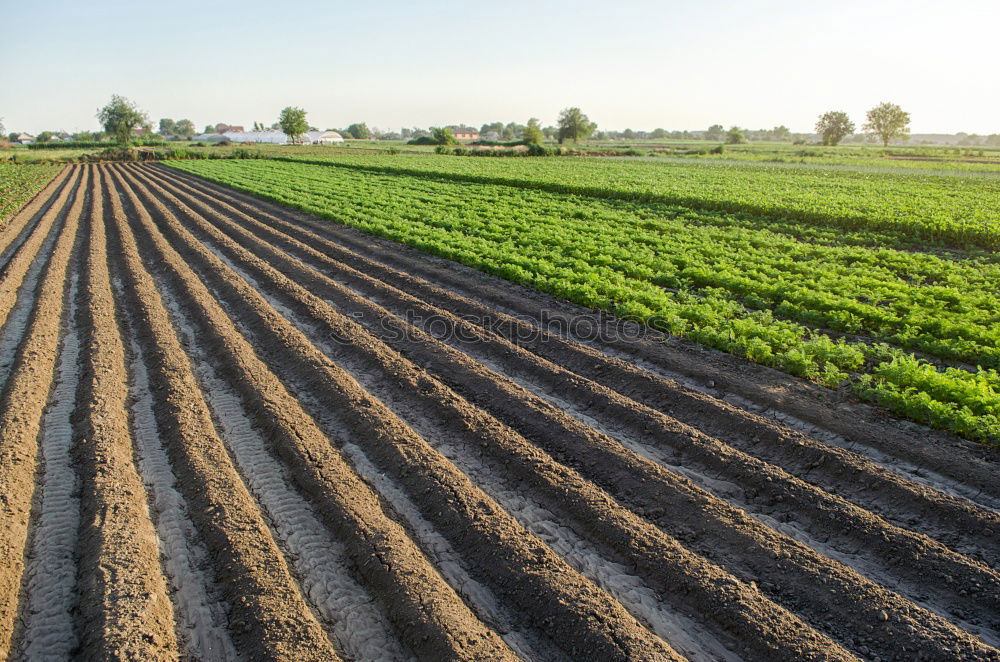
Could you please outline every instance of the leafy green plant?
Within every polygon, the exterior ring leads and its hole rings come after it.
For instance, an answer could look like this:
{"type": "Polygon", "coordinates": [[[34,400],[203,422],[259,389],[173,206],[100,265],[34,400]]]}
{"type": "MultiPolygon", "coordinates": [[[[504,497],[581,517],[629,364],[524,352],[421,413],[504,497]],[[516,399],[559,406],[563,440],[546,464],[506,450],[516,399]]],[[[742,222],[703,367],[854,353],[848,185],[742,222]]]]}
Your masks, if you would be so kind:
{"type": "MultiPolygon", "coordinates": [[[[905,415],[984,441],[1000,379],[1000,303],[997,299],[1000,265],[988,252],[977,258],[892,248],[897,236],[867,228],[848,231],[786,217],[673,204],[626,192],[648,170],[642,161],[604,162],[605,170],[594,169],[587,160],[470,159],[406,156],[390,161],[384,157],[344,158],[318,163],[274,160],[182,163],[175,166],[252,193],[359,228],[590,307],[605,310],[828,386],[850,388],[905,415]],[[584,193],[578,178],[589,175],[606,185],[596,196],[584,193]],[[633,175],[630,179],[611,180],[609,172],[633,175]],[[935,360],[921,363],[913,351],[935,360]]],[[[689,174],[710,198],[714,180],[695,170],[669,168],[659,171],[675,178],[653,189],[690,186],[689,174]]]]}

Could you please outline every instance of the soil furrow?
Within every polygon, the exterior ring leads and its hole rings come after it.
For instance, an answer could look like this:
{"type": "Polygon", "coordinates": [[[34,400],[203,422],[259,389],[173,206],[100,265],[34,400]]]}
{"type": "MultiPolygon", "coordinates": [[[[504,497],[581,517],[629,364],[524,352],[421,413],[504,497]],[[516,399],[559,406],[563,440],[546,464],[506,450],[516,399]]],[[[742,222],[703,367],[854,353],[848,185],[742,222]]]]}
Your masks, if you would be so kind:
{"type": "Polygon", "coordinates": [[[79,377],[80,344],[76,320],[78,280],[74,275],[71,281],[57,370],[58,375],[42,425],[40,442],[42,466],[39,487],[39,501],[31,533],[32,549],[26,563],[22,616],[23,626],[16,645],[17,657],[30,660],[45,657],[67,661],[79,642],[72,612],[77,602],[77,567],[76,550],[80,516],[79,486],[72,459],[72,416],[79,377]]]}
{"type": "MultiPolygon", "coordinates": [[[[536,330],[528,323],[377,262],[387,254],[380,250],[375,258],[357,254],[296,224],[269,217],[267,225],[231,206],[227,215],[238,222],[253,224],[253,230],[312,265],[368,295],[378,294],[381,283],[401,289],[421,301],[423,309],[436,316],[442,309],[483,325],[503,338],[514,341],[550,361],[615,390],[626,397],[689,422],[705,432],[813,483],[892,519],[896,524],[947,538],[942,541],[953,545],[959,540],[973,548],[976,543],[996,557],[1000,536],[989,535],[1000,523],[996,514],[906,479],[860,455],[829,446],[767,418],[741,410],[695,389],[687,388],[620,360],[615,360],[582,345],[536,330]]],[[[198,188],[176,181],[190,193],[198,193],[198,188]]],[[[211,200],[216,208],[227,208],[216,199],[211,200]]]]}
{"type": "MultiPolygon", "coordinates": [[[[593,407],[602,407],[594,399],[610,400],[627,418],[633,414],[627,409],[632,403],[592,382],[585,382],[564,368],[573,358],[565,355],[557,357],[566,360],[557,366],[479,329],[467,322],[470,317],[456,318],[443,309],[434,307],[335,261],[312,248],[269,228],[249,217],[243,217],[241,229],[248,225],[267,240],[352,288],[364,297],[374,300],[409,321],[431,326],[436,335],[447,338],[454,346],[480,360],[490,360],[502,365],[509,366],[525,379],[539,382],[545,390],[559,390],[565,397],[568,389],[578,392],[581,406],[592,413],[593,407]]],[[[922,529],[953,540],[961,538],[964,546],[976,551],[984,548],[992,551],[1000,540],[987,534],[1000,523],[997,516],[956,499],[943,499],[918,486],[901,481],[897,475],[883,471],[881,476],[873,476],[867,467],[846,467],[842,465],[832,470],[840,476],[831,488],[826,480],[815,480],[821,468],[836,464],[838,460],[802,451],[801,445],[786,438],[778,445],[786,455],[802,455],[812,468],[804,471],[812,483],[827,487],[839,495],[844,491],[844,482],[868,484],[875,482],[885,485],[887,477],[892,507],[885,509],[912,524],[915,520],[923,522],[922,529]],[[940,523],[938,527],[928,527],[927,519],[940,523]],[[844,481],[843,476],[849,473],[853,481],[844,481]]],[[[712,456],[706,469],[714,473],[718,472],[720,460],[730,472],[736,470],[729,462],[729,450],[714,444],[716,449],[707,449],[712,456]]],[[[204,200],[184,199],[194,203],[216,223],[231,236],[239,240],[237,234],[223,226],[232,220],[231,216],[223,217],[206,206],[204,200]]],[[[657,409],[689,411],[699,409],[699,401],[673,401],[667,407],[660,398],[657,409]]],[[[765,433],[753,425],[763,420],[744,415],[738,422],[741,429],[749,428],[748,435],[760,438],[765,433]]],[[[835,521],[830,524],[837,533],[847,528],[852,537],[864,536],[862,527],[842,521],[835,521]]],[[[632,369],[635,378],[630,381],[621,379],[629,388],[642,386],[643,378],[651,378],[647,373],[632,369]]],[[[812,489],[809,495],[799,501],[801,507],[809,510],[821,497],[812,489]]],[[[375,325],[382,314],[366,310],[359,320],[375,325]]],[[[839,512],[860,513],[844,504],[839,498],[834,498],[834,511],[840,503],[839,512]]],[[[461,310],[466,317],[478,314],[478,320],[489,314],[481,310],[461,310]]],[[[711,421],[725,416],[712,416],[701,406],[704,421],[711,421]]],[[[748,474],[755,477],[759,467],[751,467],[748,474]]],[[[702,431],[711,431],[713,425],[701,426],[702,431]]],[[[701,394],[700,400],[705,403],[710,399],[701,394]]],[[[542,343],[553,343],[554,339],[543,339],[542,343]]],[[[639,397],[640,402],[649,402],[646,398],[639,397]]],[[[884,542],[875,548],[886,548],[884,542]]],[[[822,513],[814,518],[822,521],[822,513]]],[[[863,539],[861,544],[871,544],[863,539]]]]}
{"type": "MultiPolygon", "coordinates": [[[[790,383],[785,376],[768,369],[673,338],[654,333],[643,339],[618,339],[612,324],[597,320],[602,332],[600,340],[576,337],[601,353],[619,354],[633,363],[649,362],[695,383],[714,394],[734,393],[751,402],[792,414],[802,420],[847,437],[859,452],[871,449],[875,457],[887,454],[893,466],[911,462],[919,473],[938,473],[972,489],[970,497],[979,492],[1000,500],[1000,486],[994,478],[998,465],[984,449],[925,428],[889,422],[873,408],[839,399],[832,392],[806,383],[790,383]]],[[[428,281],[534,323],[558,324],[564,329],[572,328],[573,316],[590,311],[390,242],[318,219],[276,205],[190,175],[170,170],[166,176],[189,184],[224,202],[230,203],[245,212],[283,220],[292,219],[315,234],[334,241],[393,268],[428,281]]]]}
{"type": "Polygon", "coordinates": [[[256,497],[298,576],[303,592],[320,615],[345,657],[350,659],[391,661],[409,659],[382,614],[364,590],[349,574],[343,546],[329,535],[310,506],[293,488],[294,483],[277,459],[270,454],[264,436],[245,411],[238,395],[219,378],[209,364],[205,347],[198,344],[197,333],[177,304],[178,297],[164,287],[165,301],[181,333],[182,341],[192,354],[197,375],[221,434],[228,444],[242,474],[256,497]]]}
{"type": "MultiPolygon", "coordinates": [[[[297,281],[309,287],[310,291],[339,300],[343,306],[352,311],[365,313],[362,317],[370,322],[369,329],[377,334],[380,326],[384,335],[396,339],[407,339],[399,342],[405,347],[406,354],[418,362],[433,363],[432,372],[439,372],[441,365],[449,360],[447,353],[427,342],[422,346],[413,340],[413,333],[407,329],[395,326],[386,326],[385,319],[387,314],[372,309],[371,305],[356,298],[352,300],[349,296],[336,292],[330,285],[317,278],[315,273],[311,274],[292,262],[283,262],[266,246],[261,244],[251,248],[258,255],[272,255],[272,261],[280,265],[283,272],[295,276],[297,281]]],[[[465,376],[458,378],[464,392],[478,395],[484,406],[506,399],[509,402],[513,400],[513,405],[507,404],[508,422],[516,426],[519,421],[523,422],[527,421],[533,437],[549,437],[549,447],[562,441],[561,451],[568,455],[572,453],[572,447],[565,444],[575,436],[579,441],[577,448],[586,447],[589,441],[579,427],[568,426],[552,413],[552,407],[547,411],[536,406],[533,410],[526,405],[517,408],[518,403],[509,388],[505,392],[494,387],[486,377],[474,374],[475,367],[467,367],[465,376]],[[472,379],[467,375],[472,372],[472,379]],[[481,377],[477,382],[476,376],[481,377]]],[[[615,471],[610,472],[611,478],[604,483],[610,490],[619,484],[616,471],[626,475],[645,475],[654,483],[658,476],[647,469],[644,473],[642,465],[637,467],[635,463],[625,464],[606,455],[597,458],[596,466],[605,467],[612,467],[615,471]]],[[[886,545],[881,539],[894,529],[877,522],[866,521],[864,513],[854,513],[855,518],[862,517],[860,523],[874,529],[877,541],[890,549],[890,553],[897,555],[901,553],[898,539],[894,544],[886,545]]],[[[976,598],[969,600],[961,600],[962,608],[968,609],[973,616],[977,613],[988,616],[996,612],[988,606],[988,602],[984,605],[976,604],[983,601],[983,590],[980,590],[976,598]]],[[[951,591],[952,597],[957,597],[959,589],[977,591],[977,581],[987,584],[986,591],[991,577],[987,576],[984,578],[975,574],[976,568],[972,568],[972,576],[966,576],[965,581],[951,591]]],[[[800,586],[799,595],[793,597],[799,601],[813,594],[816,578],[807,576],[800,586]]],[[[969,575],[970,571],[962,560],[951,555],[951,558],[946,558],[958,567],[947,567],[948,576],[956,575],[961,576],[962,571],[969,575]]],[[[626,417],[618,416],[627,425],[631,424],[640,435],[649,432],[649,422],[640,420],[637,422],[626,417]]],[[[845,622],[852,622],[857,616],[857,605],[842,605],[839,609],[845,622]]],[[[661,499],[658,504],[655,498],[640,503],[640,513],[643,505],[647,511],[656,511],[657,507],[668,505],[667,512],[676,507],[664,503],[661,499]]],[[[875,619],[885,606],[885,599],[875,599],[870,604],[871,616],[875,619]]],[[[918,545],[913,554],[917,559],[928,554],[928,548],[918,540],[918,545]]],[[[890,604],[894,603],[896,608],[908,612],[909,606],[905,601],[890,599],[890,604]]],[[[849,574],[841,576],[841,583],[848,588],[857,579],[849,574]]],[[[841,527],[858,526],[858,520],[851,522],[837,522],[835,528],[839,531],[841,527]]],[[[926,568],[922,568],[918,561],[909,575],[926,573],[926,568]]],[[[817,611],[817,616],[824,615],[831,606],[828,602],[825,606],[821,603],[817,611]]],[[[706,546],[726,546],[726,541],[710,540],[706,541],[706,546]]],[[[758,471],[763,478],[768,476],[767,471],[761,471],[759,467],[751,467],[754,471],[748,472],[752,477],[758,471]]],[[[562,391],[572,388],[574,384],[564,383],[555,387],[556,391],[561,387],[562,391]]],[[[733,462],[731,458],[725,458],[721,465],[724,469],[733,462]]],[[[873,598],[884,598],[885,591],[875,591],[873,598]]],[[[797,504],[799,511],[809,504],[807,502],[797,504]]],[[[689,441],[694,431],[686,430],[686,437],[689,441]]],[[[443,322],[442,317],[439,313],[434,321],[443,322]]],[[[893,555],[894,566],[901,561],[893,555]]],[[[773,577],[765,576],[755,578],[769,580],[773,577]]],[[[712,467],[713,473],[719,470],[719,465],[712,467]]],[[[710,523],[707,530],[711,532],[715,530],[710,523]]],[[[741,543],[735,548],[741,552],[743,548],[741,543]]],[[[782,492],[778,491],[778,500],[781,500],[782,492]]],[[[649,493],[648,487],[639,491],[649,493]]],[[[595,394],[590,393],[588,398],[592,400],[595,394]]],[[[483,343],[486,339],[478,338],[479,343],[483,343]]],[[[466,332],[463,337],[469,337],[470,333],[466,332]]],[[[763,563],[769,563],[770,559],[766,558],[763,563]]],[[[635,414],[625,409],[626,414],[635,414]]],[[[411,306],[419,302],[410,301],[411,306]]],[[[733,547],[733,540],[728,544],[733,547]]],[[[876,588],[869,585],[869,590],[876,588]]],[[[849,635],[849,631],[841,634],[849,635]]],[[[702,521],[697,518],[692,521],[702,521]]],[[[790,547],[795,551],[795,545],[790,547]]],[[[667,435],[672,431],[666,430],[667,435]]]]}
{"type": "MultiPolygon", "coordinates": [[[[208,550],[198,535],[183,497],[178,490],[177,481],[157,430],[150,384],[141,349],[133,337],[128,348],[131,405],[130,416],[140,472],[150,497],[149,504],[162,552],[162,564],[169,583],[179,634],[185,652],[193,658],[207,662],[227,662],[240,659],[228,630],[229,608],[212,570],[208,550]]],[[[123,285],[116,281],[115,291],[121,301],[125,299],[123,285]]]]}
{"type": "Polygon", "coordinates": [[[115,260],[115,269],[125,286],[126,296],[121,308],[127,312],[127,328],[141,348],[154,394],[156,422],[176,472],[186,478],[179,484],[195,524],[212,555],[215,573],[232,609],[228,626],[238,650],[249,659],[296,661],[339,659],[326,635],[303,600],[283,558],[237,472],[215,428],[188,361],[153,282],[140,259],[120,198],[120,182],[115,178],[110,197],[113,221],[109,247],[115,260]]]}
{"type": "Polygon", "coordinates": [[[1000,662],[1000,454],[891,415],[857,398],[548,295],[160,164],[106,163],[47,169],[0,226],[0,660],[400,661],[628,660],[716,662],[824,660],[1000,662]]]}
{"type": "MultiPolygon", "coordinates": [[[[95,660],[178,660],[179,656],[173,609],[161,567],[159,549],[148,507],[146,491],[136,467],[127,415],[128,387],[124,350],[119,332],[107,264],[103,194],[95,178],[90,190],[91,205],[86,228],[79,315],[83,350],[82,377],[76,397],[77,407],[73,416],[73,451],[81,481],[79,564],[81,657],[95,660]]],[[[92,174],[99,172],[94,167],[80,166],[92,174]]]]}
{"type": "Polygon", "coordinates": [[[69,266],[76,242],[83,195],[76,195],[74,199],[39,286],[35,306],[9,376],[0,395],[0,531],[5,532],[0,538],[0,658],[8,658],[21,601],[27,537],[36,493],[39,434],[45,409],[54,380],[65,305],[69,266]]]}
{"type": "MultiPolygon", "coordinates": [[[[626,556],[629,563],[638,563],[657,576],[660,590],[678,590],[672,585],[680,581],[693,595],[684,596],[699,611],[706,612],[709,603],[723,614],[717,619],[735,629],[746,645],[768,656],[802,656],[807,650],[831,649],[831,643],[812,632],[791,616],[732,579],[694,558],[654,528],[613,503],[574,474],[544,457],[497,422],[465,405],[433,380],[420,378],[412,366],[394,356],[382,345],[380,355],[362,358],[362,366],[355,365],[355,370],[380,370],[397,378],[402,389],[401,398],[411,396],[410,403],[427,411],[437,411],[449,422],[443,426],[449,435],[469,437],[468,442],[479,442],[484,447],[506,447],[501,454],[506,464],[515,459],[519,470],[552,498],[571,501],[574,505],[562,509],[580,522],[589,522],[592,529],[596,527],[605,541],[613,541],[630,551],[626,556]],[[775,644],[769,627],[786,632],[788,649],[775,644]],[[719,602],[730,603],[727,608],[719,608],[719,602]],[[664,565],[673,568],[672,572],[663,570],[664,565]],[[433,390],[433,397],[422,393],[433,390]]],[[[344,320],[318,300],[258,259],[233,244],[230,248],[245,264],[255,264],[260,273],[270,278],[269,286],[288,293],[317,318],[326,322],[322,335],[336,336],[353,346],[368,345],[375,347],[381,345],[362,332],[344,332],[344,320]]],[[[189,218],[205,230],[204,221],[189,213],[189,218]]],[[[348,359],[341,351],[338,360],[348,359]]]]}
{"type": "MultiPolygon", "coordinates": [[[[311,495],[333,531],[344,531],[343,542],[352,547],[356,566],[381,595],[386,608],[408,645],[420,655],[440,659],[511,659],[498,640],[473,618],[406,536],[405,532],[384,513],[378,499],[359,479],[272,372],[255,357],[254,351],[204,288],[183,269],[175,267],[182,277],[178,285],[201,294],[188,297],[196,314],[192,316],[205,335],[199,340],[214,349],[209,354],[228,358],[218,368],[231,384],[241,385],[241,395],[249,402],[248,411],[258,412],[256,425],[270,433],[272,443],[291,468],[291,473],[306,493],[311,495]]],[[[151,229],[151,219],[144,216],[144,232],[151,229]]]]}
{"type": "MultiPolygon", "coordinates": [[[[494,499],[523,526],[550,547],[574,569],[612,596],[648,628],[662,638],[676,637],[668,640],[674,648],[691,660],[713,660],[738,659],[709,627],[674,610],[661,600],[662,583],[654,590],[644,584],[632,569],[631,560],[617,562],[607,557],[621,557],[617,551],[593,544],[576,533],[565,521],[573,522],[574,514],[545,507],[539,500],[525,492],[525,480],[518,475],[511,480],[509,467],[495,460],[487,453],[485,458],[465,450],[466,444],[477,450],[482,442],[478,437],[463,440],[464,444],[455,444],[455,439],[464,437],[442,427],[433,416],[427,416],[424,411],[398,399],[376,370],[352,370],[347,362],[342,364],[366,391],[382,401],[405,423],[472,480],[474,484],[494,499]]],[[[275,309],[310,337],[319,349],[328,355],[334,355],[320,337],[291,310],[265,294],[275,309]]],[[[220,254],[219,258],[257,290],[266,291],[257,281],[220,254]]],[[[726,637],[731,648],[742,649],[731,637],[726,637]]],[[[305,401],[314,402],[315,397],[303,391],[305,401]]]]}
{"type": "Polygon", "coordinates": [[[613,658],[633,656],[676,656],[663,642],[640,627],[620,606],[575,572],[530,534],[450,464],[324,356],[243,281],[234,277],[210,252],[188,238],[171,214],[163,214],[164,229],[179,239],[183,255],[212,267],[213,279],[224,291],[223,297],[238,304],[251,325],[284,345],[278,353],[290,370],[295,363],[314,380],[325,381],[323,399],[377,463],[402,483],[422,511],[463,554],[480,559],[478,569],[497,593],[548,626],[547,632],[572,654],[587,650],[598,656],[613,658]]]}

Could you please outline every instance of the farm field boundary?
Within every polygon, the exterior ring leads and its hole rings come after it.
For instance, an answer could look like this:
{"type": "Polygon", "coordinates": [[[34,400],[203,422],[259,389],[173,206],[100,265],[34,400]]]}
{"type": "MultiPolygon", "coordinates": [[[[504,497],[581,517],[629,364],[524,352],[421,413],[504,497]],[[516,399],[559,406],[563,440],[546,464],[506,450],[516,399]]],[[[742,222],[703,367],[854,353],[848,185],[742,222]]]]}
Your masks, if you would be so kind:
{"type": "MultiPolygon", "coordinates": [[[[939,447],[923,443],[899,455],[907,435],[882,421],[862,439],[834,420],[805,426],[785,414],[745,404],[753,378],[733,372],[733,392],[695,388],[645,342],[630,346],[642,358],[623,362],[616,342],[530,334],[528,312],[549,300],[499,280],[158,165],[73,165],[0,236],[19,268],[4,271],[12,312],[0,329],[10,368],[0,387],[0,521],[0,659],[20,659],[43,648],[68,656],[149,659],[389,660],[650,659],[706,661],[912,659],[1000,660],[997,506],[994,459],[958,444],[965,472],[938,462],[939,447]]],[[[689,348],[683,353],[692,372],[724,366],[689,348]]],[[[771,386],[760,373],[754,385],[762,401],[774,396],[771,386]]],[[[553,314],[570,315],[573,309],[552,299],[553,314]]]]}

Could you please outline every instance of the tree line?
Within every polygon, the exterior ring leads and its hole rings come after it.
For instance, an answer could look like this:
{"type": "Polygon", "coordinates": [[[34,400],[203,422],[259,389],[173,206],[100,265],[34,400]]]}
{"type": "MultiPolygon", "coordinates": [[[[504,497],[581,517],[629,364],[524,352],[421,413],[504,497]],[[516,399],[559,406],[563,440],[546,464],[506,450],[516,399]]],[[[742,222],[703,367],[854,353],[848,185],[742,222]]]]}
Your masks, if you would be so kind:
{"type": "MultiPolygon", "coordinates": [[[[660,127],[651,131],[611,130],[597,131],[597,125],[578,107],[570,107],[561,111],[556,125],[543,126],[538,118],[530,118],[526,124],[495,122],[484,123],[479,129],[462,125],[454,127],[459,132],[477,134],[481,140],[532,145],[547,141],[578,142],[592,137],[597,140],[701,140],[738,144],[750,141],[805,142],[812,136],[793,133],[784,125],[754,131],[734,126],[727,130],[720,124],[714,124],[704,131],[668,131],[660,127]]],[[[73,134],[45,131],[34,138],[37,143],[56,139],[89,142],[112,140],[121,144],[130,143],[139,128],[151,134],[153,130],[148,115],[132,101],[114,94],[110,102],[98,110],[97,117],[104,130],[99,132],[84,131],[73,134]]],[[[453,127],[403,128],[398,132],[369,128],[365,122],[356,122],[342,129],[333,129],[350,139],[406,140],[415,143],[448,145],[457,142],[453,127]]],[[[868,111],[862,129],[865,137],[880,141],[885,147],[893,140],[909,138],[910,115],[896,104],[883,102],[868,111]]],[[[844,111],[829,111],[819,117],[815,129],[823,145],[836,145],[855,133],[855,124],[844,111]]],[[[289,106],[282,109],[277,120],[270,126],[254,121],[253,131],[281,130],[296,143],[309,131],[318,130],[306,121],[306,110],[289,106]]],[[[159,120],[157,134],[166,139],[189,140],[196,135],[195,126],[191,120],[163,118],[159,120]]],[[[962,145],[1000,146],[1000,134],[985,136],[958,134],[962,145]]],[[[224,132],[229,124],[206,125],[204,133],[224,132]]],[[[11,143],[16,140],[17,132],[7,135],[11,143]]],[[[0,121],[0,137],[6,131],[0,121]]]]}

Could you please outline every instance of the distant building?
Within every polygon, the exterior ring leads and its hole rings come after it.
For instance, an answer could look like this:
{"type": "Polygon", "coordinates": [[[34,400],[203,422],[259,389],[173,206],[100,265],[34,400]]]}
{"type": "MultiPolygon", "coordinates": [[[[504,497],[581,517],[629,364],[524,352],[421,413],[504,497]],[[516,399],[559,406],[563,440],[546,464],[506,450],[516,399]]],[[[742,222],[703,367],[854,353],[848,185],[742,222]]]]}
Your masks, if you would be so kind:
{"type": "Polygon", "coordinates": [[[212,133],[205,133],[193,136],[190,140],[197,142],[219,142],[231,139],[220,134],[212,133]]]}
{"type": "Polygon", "coordinates": [[[451,126],[449,127],[457,140],[478,140],[480,137],[478,130],[470,127],[462,126],[451,126]]]}
{"type": "Polygon", "coordinates": [[[339,143],[344,142],[344,138],[339,132],[330,130],[331,131],[311,131],[306,134],[308,141],[314,144],[320,144],[339,143]]]}
{"type": "Polygon", "coordinates": [[[483,137],[485,140],[493,142],[499,142],[502,137],[498,132],[494,131],[488,131],[483,137]]]}
{"type": "Polygon", "coordinates": [[[244,126],[240,125],[226,125],[221,123],[216,125],[216,133],[222,134],[233,133],[241,133],[245,132],[244,126]]]}
{"type": "Polygon", "coordinates": [[[30,134],[25,133],[21,133],[16,136],[15,142],[22,144],[29,144],[35,142],[35,137],[30,134]]]}

